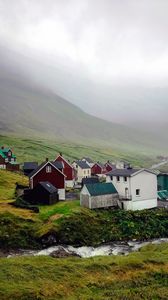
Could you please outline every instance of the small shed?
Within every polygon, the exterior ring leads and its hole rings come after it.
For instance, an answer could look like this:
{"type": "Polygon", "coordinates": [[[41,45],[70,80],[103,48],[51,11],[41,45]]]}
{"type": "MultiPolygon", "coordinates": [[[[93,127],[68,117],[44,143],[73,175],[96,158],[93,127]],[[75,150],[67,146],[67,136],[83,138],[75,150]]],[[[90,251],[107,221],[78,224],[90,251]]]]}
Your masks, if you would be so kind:
{"type": "Polygon", "coordinates": [[[23,168],[24,174],[25,175],[27,176],[36,169],[37,169],[38,165],[38,163],[36,162],[24,162],[23,168]]]}
{"type": "Polygon", "coordinates": [[[84,185],[81,191],[80,196],[80,205],[91,209],[99,208],[103,208],[114,207],[118,205],[117,199],[118,200],[119,199],[117,191],[112,183],[97,183],[93,184],[88,184],[84,185]]]}
{"type": "Polygon", "coordinates": [[[57,188],[53,186],[50,182],[46,181],[47,182],[40,182],[32,189],[25,189],[23,199],[31,204],[38,204],[47,205],[51,205],[59,201],[59,197],[57,188]]]}

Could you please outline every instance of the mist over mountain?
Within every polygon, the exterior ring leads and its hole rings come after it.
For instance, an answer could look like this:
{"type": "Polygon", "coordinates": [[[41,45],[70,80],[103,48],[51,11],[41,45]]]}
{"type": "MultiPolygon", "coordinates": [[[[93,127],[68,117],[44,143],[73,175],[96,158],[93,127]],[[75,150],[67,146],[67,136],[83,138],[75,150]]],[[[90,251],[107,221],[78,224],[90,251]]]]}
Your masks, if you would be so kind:
{"type": "Polygon", "coordinates": [[[68,100],[88,113],[110,121],[148,129],[152,131],[167,127],[168,97],[168,41],[167,32],[168,20],[167,15],[168,1],[148,0],[136,1],[128,0],[123,2],[110,0],[103,1],[99,0],[86,1],[80,0],[58,1],[49,0],[46,4],[44,0],[36,2],[32,0],[5,1],[0,0],[0,32],[1,60],[7,61],[7,66],[14,65],[16,74],[19,68],[22,72],[22,76],[27,75],[34,83],[44,87],[68,100]]]}
{"type": "Polygon", "coordinates": [[[147,5],[145,0],[139,1],[127,0],[121,3],[111,0],[96,0],[88,1],[76,0],[62,1],[44,0],[36,2],[32,0],[5,1],[0,0],[0,110],[0,121],[1,131],[17,134],[36,135],[48,137],[56,137],[72,140],[76,142],[88,141],[122,147],[138,147],[163,151],[167,146],[168,83],[168,45],[167,30],[168,22],[167,13],[168,5],[166,1],[149,0],[147,5]]]}
{"type": "Polygon", "coordinates": [[[66,100],[49,89],[31,79],[29,75],[22,71],[22,68],[16,68],[15,63],[8,65],[7,61],[3,60],[0,64],[0,132],[7,134],[15,134],[23,136],[53,139],[60,139],[64,141],[70,141],[79,144],[83,144],[92,145],[96,144],[104,146],[106,145],[118,149],[128,150],[135,149],[142,151],[148,150],[152,151],[153,146],[160,154],[167,146],[167,142],[158,134],[149,134],[145,131],[132,129],[134,127],[129,127],[97,118],[86,113],[78,107],[66,100]]]}

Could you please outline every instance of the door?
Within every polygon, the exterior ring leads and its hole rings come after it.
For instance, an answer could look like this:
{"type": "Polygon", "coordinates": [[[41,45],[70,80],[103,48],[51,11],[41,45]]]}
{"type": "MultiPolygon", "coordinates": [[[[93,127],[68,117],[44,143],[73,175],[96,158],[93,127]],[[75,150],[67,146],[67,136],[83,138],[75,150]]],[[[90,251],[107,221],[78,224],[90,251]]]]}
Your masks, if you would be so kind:
{"type": "Polygon", "coordinates": [[[128,188],[125,188],[125,198],[128,199],[129,197],[129,193],[128,188]]]}

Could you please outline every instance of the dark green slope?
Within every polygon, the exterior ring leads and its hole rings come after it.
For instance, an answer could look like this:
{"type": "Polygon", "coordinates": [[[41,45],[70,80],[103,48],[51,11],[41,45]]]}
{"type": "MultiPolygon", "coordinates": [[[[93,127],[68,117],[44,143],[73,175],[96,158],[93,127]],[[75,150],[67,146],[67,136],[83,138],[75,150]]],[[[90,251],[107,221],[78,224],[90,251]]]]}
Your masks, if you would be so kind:
{"type": "Polygon", "coordinates": [[[126,150],[146,150],[164,153],[168,144],[168,142],[153,134],[149,134],[143,131],[127,127],[102,120],[87,114],[76,106],[48,90],[42,87],[36,86],[32,83],[24,78],[21,78],[20,74],[10,72],[2,68],[0,72],[0,132],[4,134],[15,134],[23,136],[40,137],[51,139],[59,138],[61,140],[74,142],[78,143],[97,144],[105,146],[111,146],[114,148],[122,148],[126,150]]]}

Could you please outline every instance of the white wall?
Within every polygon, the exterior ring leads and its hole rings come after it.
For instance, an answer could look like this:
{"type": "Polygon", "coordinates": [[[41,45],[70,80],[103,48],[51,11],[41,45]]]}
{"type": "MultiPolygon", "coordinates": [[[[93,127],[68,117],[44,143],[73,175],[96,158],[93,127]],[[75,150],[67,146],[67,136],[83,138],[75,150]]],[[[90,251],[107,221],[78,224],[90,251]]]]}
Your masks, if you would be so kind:
{"type": "Polygon", "coordinates": [[[66,187],[71,188],[75,187],[74,186],[74,180],[65,180],[65,183],[66,187]]]}
{"type": "Polygon", "coordinates": [[[6,165],[2,164],[0,165],[0,169],[6,169],[6,165]]]}
{"type": "Polygon", "coordinates": [[[145,200],[148,199],[157,198],[157,176],[154,174],[150,173],[146,171],[144,171],[132,177],[131,178],[131,187],[132,199],[135,201],[145,200]],[[140,189],[140,196],[136,196],[136,189],[140,189]]]}
{"type": "Polygon", "coordinates": [[[128,196],[131,196],[131,184],[130,177],[127,177],[127,182],[124,181],[124,177],[122,176],[120,176],[120,180],[118,183],[117,178],[116,176],[113,176],[113,180],[111,180],[110,176],[107,176],[106,178],[106,182],[112,182],[118,193],[120,197],[125,197],[125,189],[128,188],[128,196]]]}
{"type": "Polygon", "coordinates": [[[65,189],[58,189],[59,199],[60,200],[65,200],[65,189]]]}
{"type": "Polygon", "coordinates": [[[83,178],[90,177],[91,177],[91,169],[83,169],[78,166],[77,173],[77,182],[81,183],[83,178]]]}
{"type": "Polygon", "coordinates": [[[113,175],[113,181],[111,181],[110,176],[107,176],[106,181],[108,182],[112,182],[117,190],[119,194],[120,198],[125,197],[125,188],[128,188],[128,196],[131,196],[132,201],[124,201],[120,200],[119,205],[121,208],[121,202],[123,202],[125,211],[126,210],[133,210],[146,209],[150,208],[157,207],[157,177],[156,175],[151,173],[144,170],[144,171],[141,172],[131,177],[127,177],[127,182],[124,182],[124,178],[120,176],[120,180],[121,181],[117,182],[117,177],[113,175]],[[136,194],[136,189],[140,189],[140,194],[138,197],[136,194]]]}
{"type": "Polygon", "coordinates": [[[86,208],[86,205],[85,205],[87,202],[87,201],[83,199],[82,195],[86,196],[87,194],[88,198],[88,201],[87,207],[91,208],[90,195],[85,185],[84,185],[80,193],[80,204],[81,206],[85,206],[86,208]]]}
{"type": "MultiPolygon", "coordinates": [[[[127,210],[135,210],[150,209],[156,207],[157,207],[157,199],[147,199],[149,200],[133,201],[123,201],[124,209],[127,210]]],[[[121,209],[121,202],[120,200],[120,205],[119,205],[121,209]]]]}

